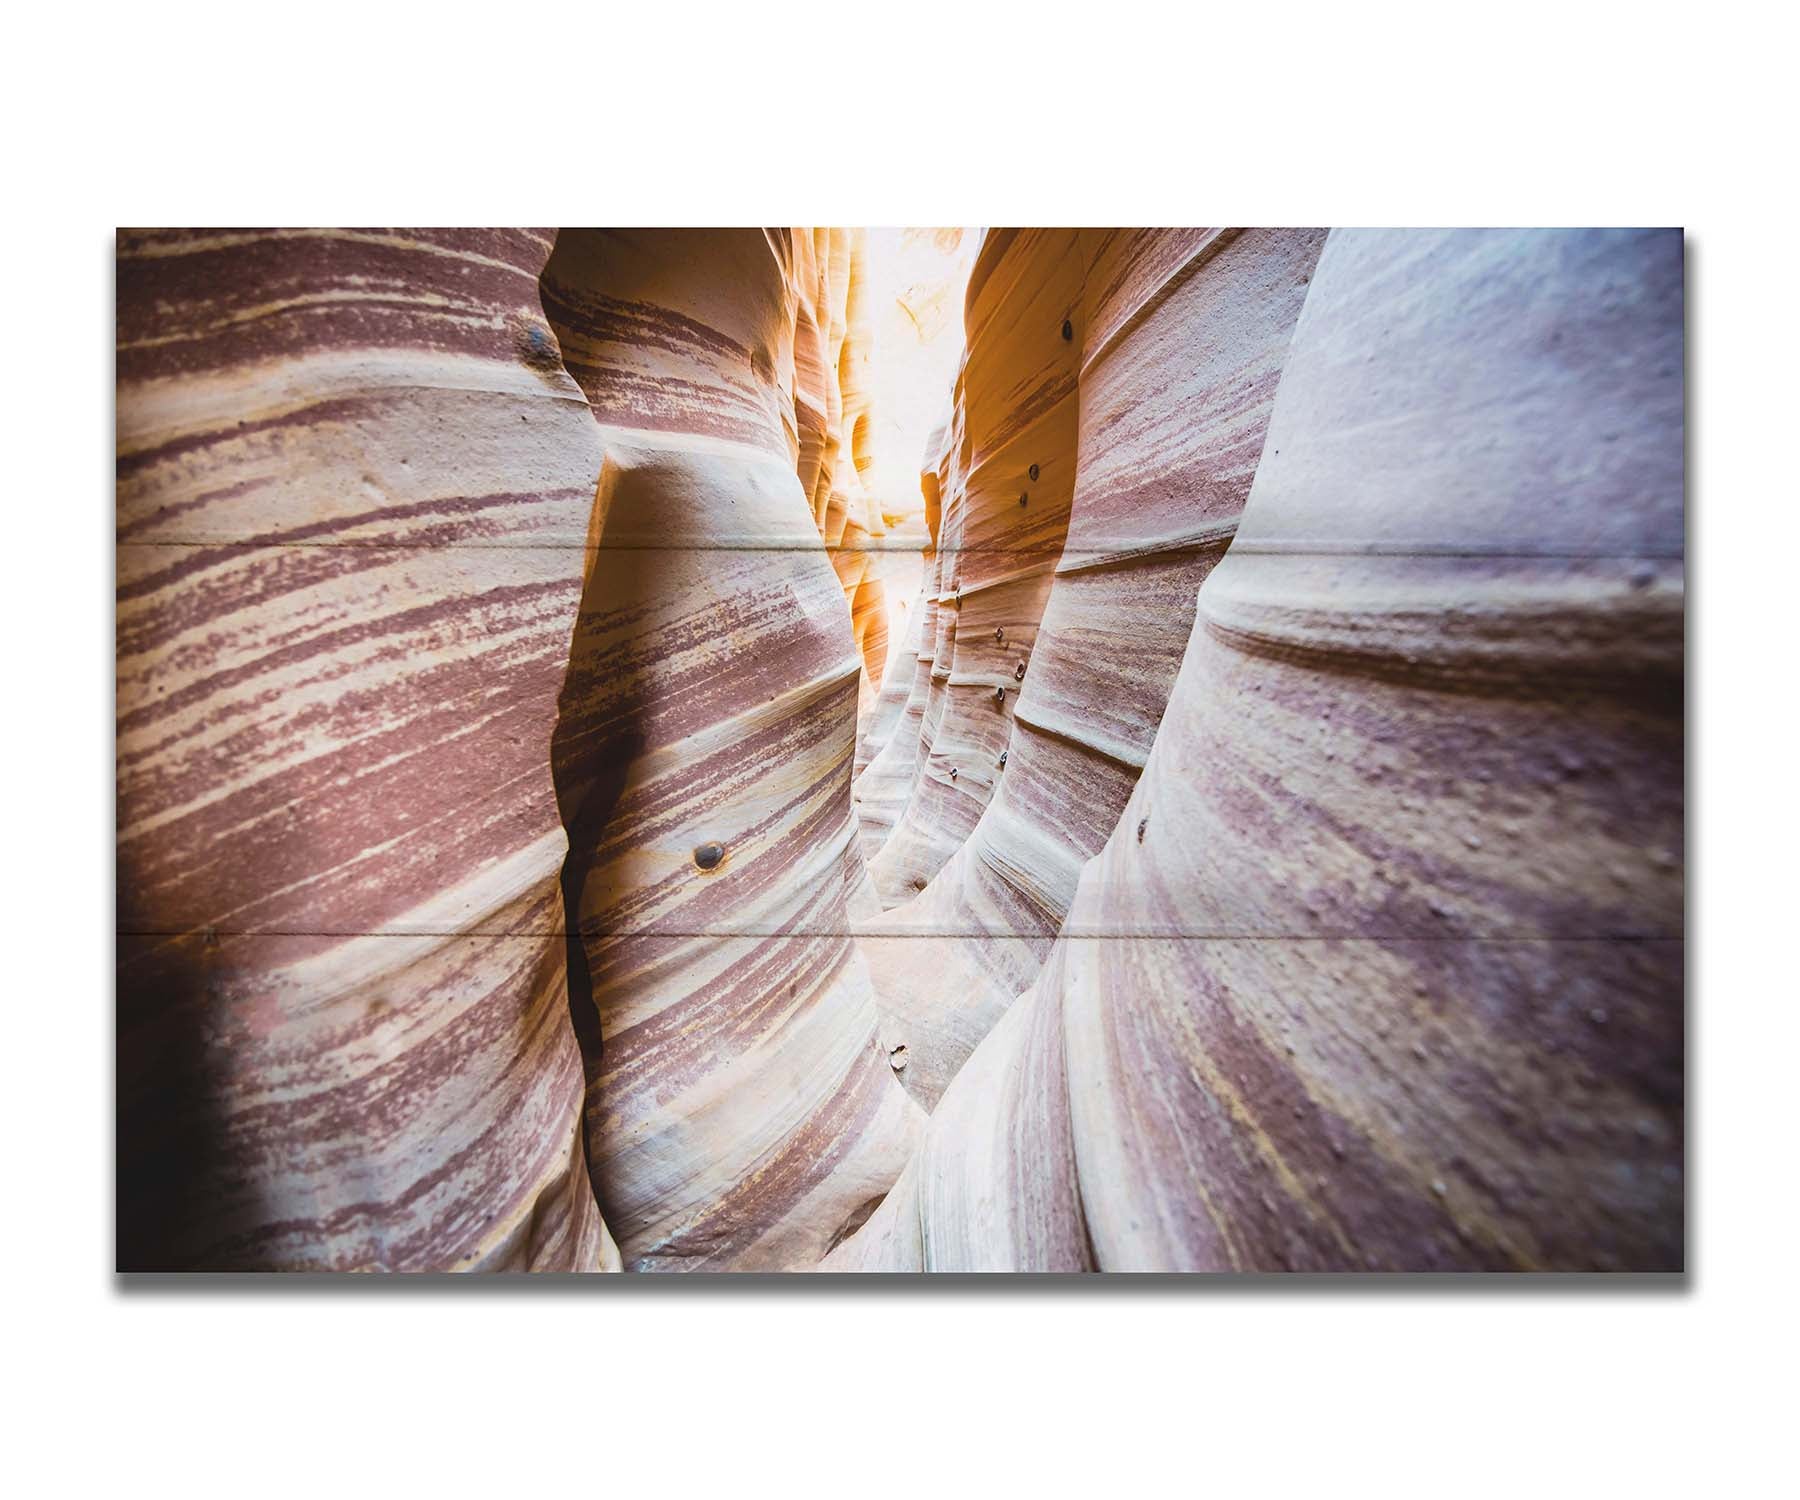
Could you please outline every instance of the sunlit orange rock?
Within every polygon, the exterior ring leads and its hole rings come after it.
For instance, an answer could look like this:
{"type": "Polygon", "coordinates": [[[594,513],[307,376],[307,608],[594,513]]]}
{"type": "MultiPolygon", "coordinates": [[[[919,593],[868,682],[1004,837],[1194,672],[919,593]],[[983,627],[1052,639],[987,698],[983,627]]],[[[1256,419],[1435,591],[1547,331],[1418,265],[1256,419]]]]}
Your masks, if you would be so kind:
{"type": "Polygon", "coordinates": [[[968,349],[958,381],[954,426],[945,431],[946,456],[940,468],[941,516],[933,566],[935,635],[920,757],[907,805],[869,870],[884,903],[892,906],[922,890],[968,836],[995,788],[1017,697],[1016,661],[1031,648],[1066,532],[1074,474],[1079,347],[1070,318],[1079,311],[1085,271],[1078,230],[1027,230],[990,232],[977,257],[967,292],[968,349]]]}
{"type": "Polygon", "coordinates": [[[1070,906],[1081,867],[1109,836],[1150,749],[1192,625],[1196,590],[1230,541],[1254,476],[1285,353],[1323,240],[1323,230],[1197,230],[1083,231],[1084,295],[1076,319],[1082,351],[1073,510],[1041,620],[1033,637],[993,641],[1012,660],[1017,696],[997,789],[968,838],[919,895],[863,930],[884,1014],[884,1042],[909,1048],[908,1089],[929,1107],[1006,1007],[1031,982],[1070,906]],[[932,964],[915,962],[920,941],[931,941],[932,964]]]}
{"type": "Polygon", "coordinates": [[[1676,1268],[1683,1262],[1682,247],[1676,232],[1335,232],[1328,241],[1295,336],[1239,537],[1200,591],[1197,622],[1146,767],[1104,851],[1083,870],[1070,914],[1037,980],[974,1052],[933,1114],[926,1145],[871,1221],[828,1260],[833,1268],[1231,1269],[1676,1268]]]}

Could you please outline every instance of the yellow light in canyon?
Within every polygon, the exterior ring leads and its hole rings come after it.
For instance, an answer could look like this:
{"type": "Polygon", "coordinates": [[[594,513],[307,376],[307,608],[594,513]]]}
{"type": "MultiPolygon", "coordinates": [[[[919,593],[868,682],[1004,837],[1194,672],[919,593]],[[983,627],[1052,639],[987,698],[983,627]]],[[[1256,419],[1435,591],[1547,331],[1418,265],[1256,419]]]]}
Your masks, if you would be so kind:
{"type": "Polygon", "coordinates": [[[963,298],[981,234],[975,228],[873,228],[867,231],[865,268],[872,327],[867,377],[870,399],[867,449],[871,460],[861,477],[879,507],[888,530],[877,570],[886,588],[888,662],[901,650],[922,577],[921,550],[927,538],[920,474],[927,437],[947,413],[964,342],[963,298]]]}

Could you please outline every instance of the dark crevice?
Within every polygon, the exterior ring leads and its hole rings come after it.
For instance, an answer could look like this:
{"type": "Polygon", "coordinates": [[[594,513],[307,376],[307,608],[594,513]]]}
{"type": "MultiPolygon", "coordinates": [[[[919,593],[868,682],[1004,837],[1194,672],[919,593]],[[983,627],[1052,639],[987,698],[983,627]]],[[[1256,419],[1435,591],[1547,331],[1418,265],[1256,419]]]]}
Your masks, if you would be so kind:
{"type": "MultiPolygon", "coordinates": [[[[603,1036],[580,919],[581,898],[602,834],[622,793],[628,766],[642,747],[641,736],[616,726],[636,722],[635,704],[609,714],[615,734],[596,746],[594,725],[588,721],[594,706],[593,686],[598,677],[598,645],[589,625],[604,602],[594,598],[597,571],[590,558],[577,617],[572,624],[568,661],[558,701],[558,714],[550,745],[551,771],[559,813],[569,844],[560,877],[569,1021],[580,1048],[584,1078],[580,1133],[584,1166],[596,1205],[604,1219],[604,1204],[595,1172],[589,1131],[603,1051],[603,1036]]],[[[556,366],[588,399],[562,358],[573,331],[559,314],[571,303],[555,291],[558,251],[568,254],[568,234],[559,230],[554,250],[539,278],[539,301],[557,341],[556,366]]],[[[600,505],[601,472],[596,470],[593,506],[600,505]]],[[[589,518],[589,543],[598,541],[593,516],[589,518]]]]}

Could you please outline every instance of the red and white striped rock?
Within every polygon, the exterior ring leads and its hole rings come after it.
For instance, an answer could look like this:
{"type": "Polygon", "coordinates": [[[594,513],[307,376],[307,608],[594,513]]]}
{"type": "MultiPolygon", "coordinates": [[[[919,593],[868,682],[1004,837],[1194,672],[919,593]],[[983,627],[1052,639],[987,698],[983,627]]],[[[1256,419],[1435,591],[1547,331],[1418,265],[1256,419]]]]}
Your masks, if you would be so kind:
{"type": "Polygon", "coordinates": [[[601,454],[596,431],[541,312],[538,277],[552,244],[546,231],[124,232],[118,246],[117,540],[119,1266],[129,1269],[585,1269],[615,1262],[586,1179],[578,1127],[583,1072],[568,1014],[558,876],[565,848],[546,755],[581,584],[582,547],[601,454]]]}
{"type": "Polygon", "coordinates": [[[592,554],[557,732],[556,778],[571,836],[570,883],[603,1041],[589,1098],[590,1154],[602,1200],[628,1266],[644,1269],[776,1269],[811,1264],[868,1212],[897,1174],[915,1140],[917,1115],[877,1046],[875,1008],[864,964],[849,936],[847,892],[858,861],[849,792],[860,669],[846,600],[796,473],[792,433],[797,241],[759,231],[565,232],[546,275],[547,303],[601,423],[606,453],[592,554]]]}
{"type": "Polygon", "coordinates": [[[1079,871],[1111,834],[1151,746],[1192,625],[1195,593],[1231,539],[1256,469],[1286,350],[1323,240],[1323,230],[1198,230],[1082,231],[1085,291],[1076,323],[1082,348],[1074,499],[1067,537],[1034,638],[993,642],[1015,660],[1016,693],[1003,776],[970,836],[918,897],[863,928],[883,1011],[885,1045],[908,1047],[907,1088],[929,1108],[1008,1004],[1034,979],[1074,896],[1079,871]],[[919,965],[909,956],[919,941],[931,941],[932,965],[919,965]]]}
{"type": "Polygon", "coordinates": [[[1223,1269],[1680,1267],[1683,1253],[1682,253],[1674,232],[1333,232],[1298,327],[1239,538],[1201,591],[1197,624],[1147,766],[1105,851],[1084,869],[1071,913],[1037,982],[977,1049],[935,1110],[926,1147],[870,1222],[827,1262],[841,1268],[1223,1269]]]}

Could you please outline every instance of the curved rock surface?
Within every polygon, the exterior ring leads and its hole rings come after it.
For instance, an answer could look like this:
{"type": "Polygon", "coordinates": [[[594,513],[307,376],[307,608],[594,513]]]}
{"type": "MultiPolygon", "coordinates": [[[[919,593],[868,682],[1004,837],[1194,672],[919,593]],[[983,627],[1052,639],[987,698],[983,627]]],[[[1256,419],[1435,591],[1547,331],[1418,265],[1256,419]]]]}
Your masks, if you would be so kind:
{"type": "Polygon", "coordinates": [[[993,792],[1016,698],[1015,661],[1030,650],[1067,531],[1074,472],[1078,343],[1070,318],[1079,311],[1085,269],[1078,230],[1002,230],[984,237],[967,291],[968,350],[957,383],[955,425],[944,434],[950,453],[940,466],[941,516],[933,565],[936,634],[921,747],[908,804],[869,869],[884,904],[892,906],[923,889],[969,835],[993,792]]]}
{"type": "MultiPolygon", "coordinates": [[[[890,657],[876,703],[859,730],[853,772],[858,814],[862,817],[862,789],[858,786],[863,772],[880,754],[901,724],[911,692],[917,664],[920,635],[924,612],[922,593],[907,612],[906,638],[897,652],[890,657]]],[[[865,828],[862,833],[867,847],[870,830],[865,828]]]]}
{"type": "MultiPolygon", "coordinates": [[[[869,501],[871,543],[868,577],[880,581],[887,623],[888,659],[880,684],[890,699],[879,715],[872,709],[859,725],[856,771],[859,777],[891,733],[897,704],[904,705],[918,648],[918,607],[933,546],[921,488],[921,454],[937,455],[937,426],[964,346],[962,310],[979,233],[968,229],[867,230],[861,238],[865,276],[853,290],[852,317],[869,326],[867,351],[846,374],[846,432],[852,438],[856,471],[869,501]]],[[[898,811],[882,817],[883,839],[898,811]]]]}
{"type": "MultiPolygon", "coordinates": [[[[933,702],[932,690],[939,625],[937,536],[942,522],[941,478],[935,466],[921,475],[928,543],[921,553],[924,582],[913,613],[908,650],[912,669],[901,710],[889,735],[871,754],[852,789],[863,854],[870,869],[909,804],[922,757],[928,752],[931,739],[928,711],[933,702]]],[[[947,462],[947,428],[941,424],[930,436],[929,446],[938,468],[947,462]]],[[[891,668],[889,686],[898,692],[902,685],[900,672],[891,668]]]]}
{"type": "Polygon", "coordinates": [[[973,252],[957,231],[153,231],[119,236],[118,613],[118,1263],[125,1269],[1670,1269],[1684,1257],[1682,239],[1653,231],[988,231],[962,299],[968,339],[946,420],[925,446],[922,519],[891,481],[896,432],[922,438],[927,406],[882,418],[881,340],[941,379],[954,346],[923,339],[973,252]],[[891,641],[887,597],[914,590],[925,588],[891,641]]]}
{"type": "Polygon", "coordinates": [[[933,1114],[926,1145],[867,1226],[827,1260],[833,1269],[1675,1268],[1683,1256],[1682,247],[1675,232],[1334,232],[1303,310],[1239,538],[1200,591],[1198,619],[1146,768],[1103,852],[1083,870],[1069,917],[1037,981],[977,1048],[933,1114]]]}
{"type": "Polygon", "coordinates": [[[847,333],[851,243],[845,231],[819,229],[795,232],[792,239],[794,315],[793,352],[793,406],[797,472],[817,526],[823,535],[838,453],[843,403],[837,368],[847,333]]]}
{"type": "Polygon", "coordinates": [[[548,231],[158,231],[120,234],[117,306],[118,1261],[121,1269],[589,1269],[616,1262],[587,1182],[579,1130],[582,1066],[568,1012],[558,879],[565,846],[546,756],[581,583],[582,546],[600,459],[599,439],[540,308],[538,276],[552,245],[548,231]]]}
{"type": "Polygon", "coordinates": [[[849,935],[848,894],[859,865],[849,793],[860,667],[844,592],[808,508],[794,423],[796,308],[811,272],[794,236],[756,231],[564,232],[546,275],[546,303],[601,424],[605,450],[593,550],[556,731],[556,779],[572,841],[567,887],[603,1037],[588,1104],[594,1178],[628,1266],[643,1269],[777,1269],[812,1264],[865,1217],[896,1176],[916,1138],[918,1117],[877,1046],[875,1009],[864,963],[849,935]]]}
{"type": "Polygon", "coordinates": [[[873,706],[887,656],[887,615],[885,591],[873,568],[869,542],[883,533],[882,521],[862,485],[856,453],[855,432],[866,432],[869,400],[864,380],[870,340],[864,289],[864,230],[817,229],[792,231],[790,285],[795,304],[795,366],[794,409],[798,432],[797,468],[851,611],[852,631],[864,668],[859,687],[859,706],[865,713],[873,706]]]}
{"type": "Polygon", "coordinates": [[[1071,519],[1036,636],[994,637],[1018,680],[1003,776],[970,836],[920,895],[862,929],[884,1014],[884,1044],[909,1049],[905,1086],[929,1108],[1000,1014],[1034,978],[1071,904],[1081,867],[1110,835],[1149,752],[1192,625],[1194,594],[1230,540],[1254,476],[1286,351],[1324,236],[1323,230],[1082,231],[1080,413],[1071,519]],[[930,941],[933,963],[917,963],[918,942],[930,941]]]}

